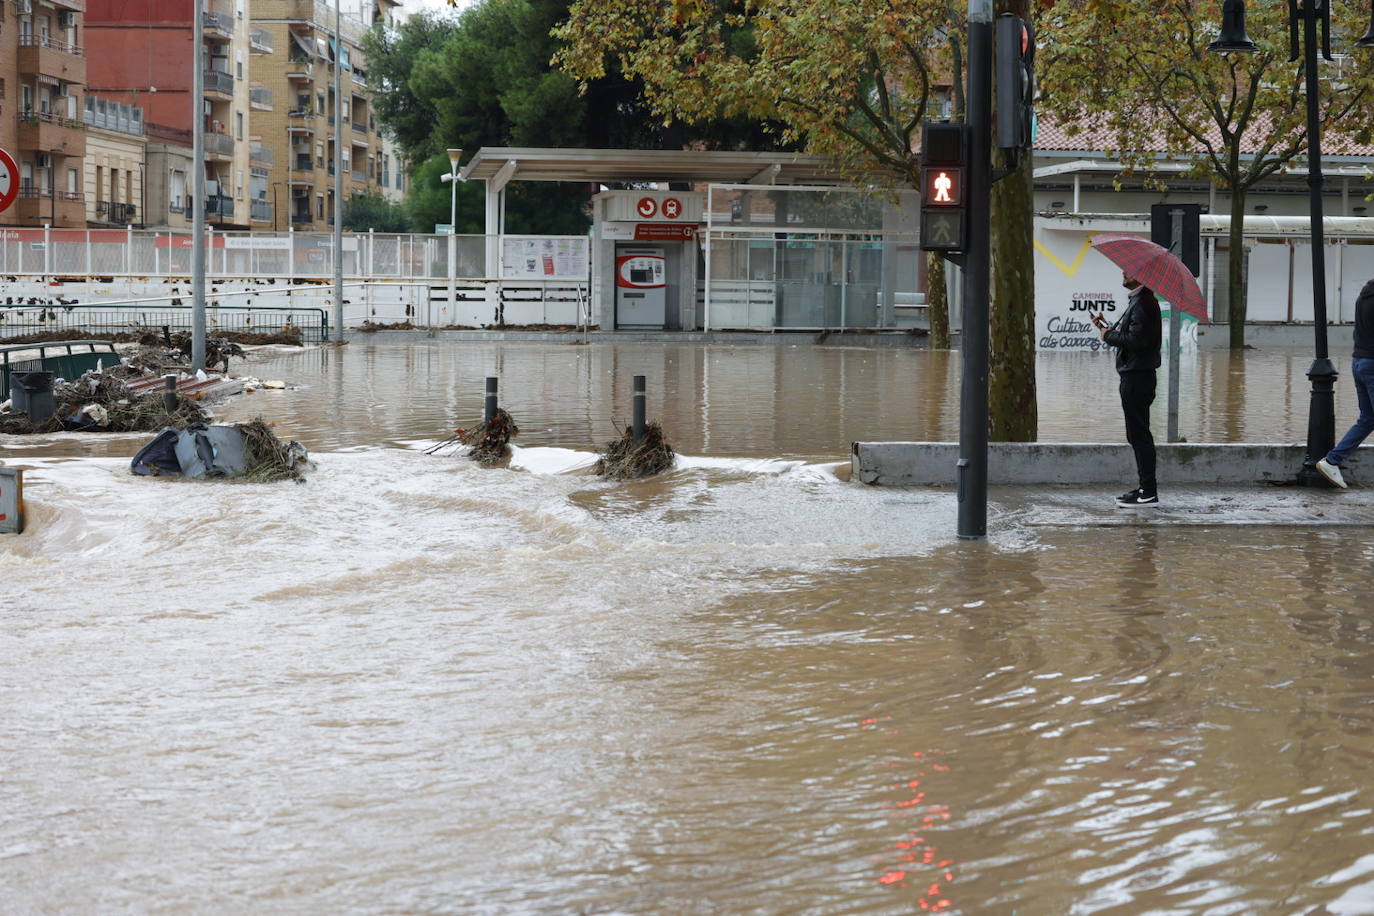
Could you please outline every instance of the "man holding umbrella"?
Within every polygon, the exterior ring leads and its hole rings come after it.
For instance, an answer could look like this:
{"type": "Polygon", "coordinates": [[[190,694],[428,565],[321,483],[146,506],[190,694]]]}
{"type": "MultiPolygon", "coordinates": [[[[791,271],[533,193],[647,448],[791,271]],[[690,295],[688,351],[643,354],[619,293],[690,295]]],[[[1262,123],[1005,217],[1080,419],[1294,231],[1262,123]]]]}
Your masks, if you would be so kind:
{"type": "Polygon", "coordinates": [[[1109,325],[1101,314],[1090,316],[1104,342],[1116,349],[1115,365],[1120,377],[1119,391],[1124,415],[1127,439],[1133,449],[1138,473],[1139,486],[1117,498],[1117,506],[1125,508],[1158,507],[1155,446],[1149,423],[1149,411],[1156,394],[1157,370],[1161,364],[1161,346],[1162,328],[1160,307],[1155,294],[1129,273],[1123,273],[1123,284],[1130,292],[1128,307],[1116,323],[1109,325]]]}

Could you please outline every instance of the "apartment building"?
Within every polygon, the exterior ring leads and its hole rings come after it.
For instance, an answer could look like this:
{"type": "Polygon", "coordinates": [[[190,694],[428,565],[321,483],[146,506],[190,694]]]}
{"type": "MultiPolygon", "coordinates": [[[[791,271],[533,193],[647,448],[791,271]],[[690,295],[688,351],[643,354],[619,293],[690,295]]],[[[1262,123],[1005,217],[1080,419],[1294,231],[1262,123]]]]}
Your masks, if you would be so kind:
{"type": "MultiPolygon", "coordinates": [[[[87,84],[93,95],[144,109],[149,132],[156,130],[163,136],[190,138],[194,116],[203,120],[205,135],[206,218],[211,227],[243,230],[251,227],[250,184],[252,163],[251,116],[255,111],[271,111],[271,95],[253,94],[250,78],[250,33],[247,0],[203,0],[201,35],[194,35],[194,0],[90,0],[86,16],[87,84]],[[203,44],[203,91],[198,103],[192,103],[194,44],[197,40],[203,44]]],[[[149,186],[171,180],[172,175],[149,176],[149,186]]]]}
{"type": "Polygon", "coordinates": [[[251,25],[256,36],[254,70],[256,83],[276,99],[275,109],[254,114],[254,133],[262,150],[271,152],[265,179],[255,173],[254,194],[275,200],[274,227],[322,230],[332,225],[334,210],[334,145],[342,143],[342,194],[345,200],[355,194],[381,191],[383,143],[366,85],[366,62],[358,44],[372,21],[389,20],[398,4],[380,0],[375,5],[343,10],[340,43],[335,38],[335,7],[316,0],[252,0],[251,25]],[[341,68],[342,123],[335,124],[335,67],[341,68]]]}
{"type": "Polygon", "coordinates": [[[87,138],[83,182],[87,192],[85,197],[86,221],[90,227],[122,227],[142,223],[145,218],[146,205],[144,181],[147,144],[142,109],[87,94],[84,99],[83,120],[87,138]]]}
{"type": "Polygon", "coordinates": [[[82,159],[86,153],[86,135],[80,112],[87,76],[87,62],[83,52],[85,0],[0,0],[0,147],[11,153],[19,166],[20,192],[14,204],[0,215],[0,225],[72,227],[86,226],[82,159]]]}

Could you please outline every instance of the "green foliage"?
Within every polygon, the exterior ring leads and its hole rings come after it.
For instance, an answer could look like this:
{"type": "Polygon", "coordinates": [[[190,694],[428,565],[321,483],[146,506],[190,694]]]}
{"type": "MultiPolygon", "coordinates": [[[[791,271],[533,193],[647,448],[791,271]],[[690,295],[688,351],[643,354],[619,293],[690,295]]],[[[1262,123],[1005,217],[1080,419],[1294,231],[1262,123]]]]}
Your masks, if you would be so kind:
{"type": "Polygon", "coordinates": [[[346,202],[343,215],[343,228],[354,232],[364,232],[370,229],[379,232],[410,232],[410,223],[405,209],[401,204],[393,203],[377,193],[356,194],[346,202]]]}
{"type": "MultiPolygon", "coordinates": [[[[512,234],[578,235],[586,233],[591,223],[586,185],[537,182],[516,182],[507,186],[506,231],[512,234]]],[[[450,185],[440,178],[451,170],[447,154],[440,154],[423,161],[412,173],[410,191],[404,206],[412,232],[433,232],[435,224],[448,224],[450,217],[450,185]]],[[[458,234],[480,234],[484,232],[485,195],[483,182],[460,182],[457,189],[456,220],[458,234]]]]}

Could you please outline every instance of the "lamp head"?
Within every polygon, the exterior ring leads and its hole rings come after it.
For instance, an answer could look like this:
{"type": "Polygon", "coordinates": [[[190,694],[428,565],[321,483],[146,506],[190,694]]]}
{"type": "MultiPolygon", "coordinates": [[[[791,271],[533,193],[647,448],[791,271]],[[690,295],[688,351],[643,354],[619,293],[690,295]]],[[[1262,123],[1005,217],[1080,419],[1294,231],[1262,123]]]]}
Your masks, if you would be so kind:
{"type": "Polygon", "coordinates": [[[1222,26],[1218,38],[1209,44],[1207,50],[1211,52],[1257,52],[1257,47],[1245,32],[1245,7],[1244,0],[1224,0],[1222,26]]]}
{"type": "Polygon", "coordinates": [[[450,148],[446,151],[450,162],[453,169],[456,170],[460,162],[463,150],[461,148],[457,149],[450,148]]]}

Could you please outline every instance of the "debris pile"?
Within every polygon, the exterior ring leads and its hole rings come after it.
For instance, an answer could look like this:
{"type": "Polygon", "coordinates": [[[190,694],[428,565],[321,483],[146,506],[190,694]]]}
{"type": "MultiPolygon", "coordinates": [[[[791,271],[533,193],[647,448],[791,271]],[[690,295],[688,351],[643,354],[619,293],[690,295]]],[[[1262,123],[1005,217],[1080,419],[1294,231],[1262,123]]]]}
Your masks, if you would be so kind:
{"type": "Polygon", "coordinates": [[[519,429],[505,409],[498,409],[490,422],[485,421],[471,430],[459,428],[447,439],[427,449],[425,454],[436,454],[446,449],[462,446],[468,447],[467,456],[484,466],[491,466],[508,458],[510,454],[509,441],[519,435],[519,429]]]}
{"type": "Polygon", "coordinates": [[[192,478],[239,478],[261,483],[291,480],[303,484],[305,472],[313,467],[305,447],[294,441],[283,444],[260,417],[248,423],[225,425],[192,424],[184,429],[167,428],[141,449],[131,461],[131,471],[137,476],[180,476],[192,478]]]}
{"type": "Polygon", "coordinates": [[[657,420],[647,423],[642,440],[635,442],[631,428],[627,425],[620,438],[607,444],[606,451],[593,468],[594,474],[613,479],[631,479],[652,476],[669,469],[674,465],[675,453],[665,436],[661,425],[657,420]]]}
{"type": "Polygon", "coordinates": [[[135,396],[113,368],[102,372],[91,371],[72,382],[60,382],[52,388],[57,410],[46,420],[35,425],[23,412],[0,410],[0,433],[16,435],[76,431],[128,432],[156,430],[165,427],[181,428],[207,419],[207,413],[194,401],[179,396],[175,407],[169,414],[164,405],[161,392],[135,396]]]}

